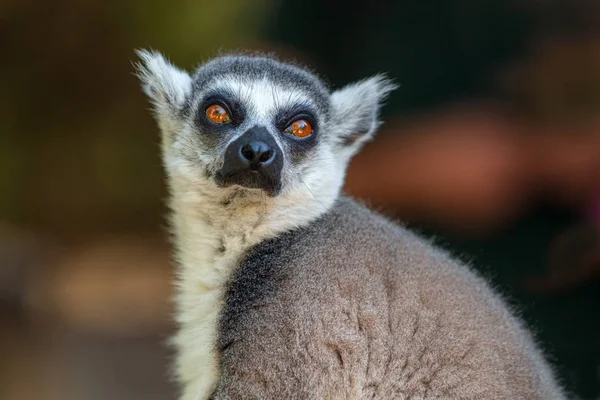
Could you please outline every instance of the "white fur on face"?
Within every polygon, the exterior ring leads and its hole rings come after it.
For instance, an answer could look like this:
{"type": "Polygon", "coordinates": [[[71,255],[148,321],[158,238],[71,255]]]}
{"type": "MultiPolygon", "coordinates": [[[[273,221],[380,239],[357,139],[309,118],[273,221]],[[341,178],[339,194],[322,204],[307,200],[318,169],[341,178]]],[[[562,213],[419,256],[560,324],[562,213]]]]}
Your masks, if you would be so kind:
{"type": "Polygon", "coordinates": [[[261,79],[248,81],[236,76],[227,76],[217,81],[210,84],[204,92],[221,88],[227,90],[243,101],[244,105],[247,109],[249,124],[255,124],[270,127],[273,123],[273,119],[278,111],[295,105],[299,103],[316,106],[310,96],[301,90],[290,87],[286,87],[281,84],[272,81],[265,77],[261,79]]]}
{"type": "Polygon", "coordinates": [[[219,380],[218,354],[215,347],[218,331],[218,323],[226,282],[246,251],[263,240],[310,223],[331,208],[339,195],[349,159],[377,127],[377,112],[381,98],[392,88],[383,78],[373,78],[335,92],[331,96],[332,109],[329,118],[319,114],[321,140],[306,158],[297,164],[291,163],[288,148],[273,125],[275,115],[280,109],[302,103],[316,109],[317,105],[309,94],[294,86],[275,82],[266,78],[249,80],[233,75],[221,76],[218,81],[212,80],[202,88],[194,88],[190,75],[169,63],[160,54],[140,51],[141,64],[138,68],[144,89],[154,105],[155,114],[163,135],[163,158],[170,190],[171,224],[176,248],[177,272],[176,318],[180,328],[173,340],[177,352],[176,365],[177,377],[183,388],[182,400],[207,399],[219,380]],[[219,188],[210,176],[206,177],[206,170],[220,166],[225,146],[254,125],[266,126],[284,152],[283,190],[277,197],[270,197],[257,190],[239,192],[239,188],[219,188]],[[221,87],[238,96],[246,110],[246,119],[222,148],[201,148],[197,139],[199,134],[193,120],[193,112],[184,113],[184,106],[196,110],[205,92],[221,87]],[[225,203],[237,191],[238,196],[225,203]]]}

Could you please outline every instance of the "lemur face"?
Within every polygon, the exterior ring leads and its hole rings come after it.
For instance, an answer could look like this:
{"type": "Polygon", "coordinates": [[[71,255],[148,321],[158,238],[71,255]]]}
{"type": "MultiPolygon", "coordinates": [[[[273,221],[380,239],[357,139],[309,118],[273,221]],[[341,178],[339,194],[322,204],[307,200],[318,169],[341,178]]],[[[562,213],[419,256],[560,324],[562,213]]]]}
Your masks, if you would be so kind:
{"type": "Polygon", "coordinates": [[[168,63],[161,55],[142,51],[138,53],[144,63],[138,67],[145,91],[154,103],[156,116],[163,132],[163,152],[168,173],[186,178],[191,188],[219,195],[229,195],[234,191],[243,192],[248,196],[313,196],[336,197],[342,184],[347,162],[363,142],[371,136],[378,124],[377,118],[380,101],[394,87],[382,77],[375,77],[331,93],[316,76],[304,69],[262,55],[233,55],[218,57],[200,66],[192,76],[168,63]]]}
{"type": "Polygon", "coordinates": [[[321,82],[302,70],[264,58],[221,57],[206,64],[198,69],[192,79],[193,88],[185,107],[186,118],[201,151],[198,155],[206,167],[206,178],[211,179],[221,188],[235,187],[262,191],[271,196],[277,196],[293,181],[301,181],[303,172],[328,144],[323,142],[321,129],[329,123],[330,95],[321,82]]]}

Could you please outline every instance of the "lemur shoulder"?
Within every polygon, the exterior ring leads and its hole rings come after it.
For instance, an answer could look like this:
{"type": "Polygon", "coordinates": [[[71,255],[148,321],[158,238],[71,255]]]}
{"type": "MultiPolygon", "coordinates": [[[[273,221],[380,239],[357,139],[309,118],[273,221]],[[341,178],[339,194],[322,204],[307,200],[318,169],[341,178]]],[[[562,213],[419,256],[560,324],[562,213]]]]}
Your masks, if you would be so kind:
{"type": "Polygon", "coordinates": [[[333,91],[308,69],[259,54],[223,55],[201,64],[192,75],[174,66],[157,52],[140,51],[139,73],[162,133],[162,154],[170,192],[171,222],[177,267],[176,319],[179,327],[173,341],[177,354],[175,366],[182,400],[225,399],[502,399],[566,399],[552,370],[526,327],[484,279],[441,249],[340,193],[349,160],[379,127],[379,107],[394,86],[385,76],[375,76],[333,91]]]}

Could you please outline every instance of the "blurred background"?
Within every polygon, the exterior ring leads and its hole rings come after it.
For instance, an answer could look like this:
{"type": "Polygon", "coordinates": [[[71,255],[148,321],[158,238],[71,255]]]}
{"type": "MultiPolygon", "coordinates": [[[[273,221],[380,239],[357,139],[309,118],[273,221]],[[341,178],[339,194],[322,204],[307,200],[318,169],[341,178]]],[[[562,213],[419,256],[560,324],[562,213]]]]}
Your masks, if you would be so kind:
{"type": "Polygon", "coordinates": [[[173,328],[170,319],[171,268],[165,236],[165,189],[159,157],[159,134],[133,72],[134,48],[149,47],[163,51],[178,65],[190,69],[220,50],[253,49],[269,51],[308,64],[327,78],[333,87],[383,71],[401,84],[384,109],[385,122],[378,136],[351,164],[346,191],[436,240],[482,271],[515,304],[550,355],[567,387],[584,399],[600,399],[600,3],[596,0],[384,0],[359,1],[321,0],[73,1],[1,0],[0,7],[0,355],[0,398],[10,400],[174,399],[175,390],[168,377],[171,356],[164,344],[173,328]]]}

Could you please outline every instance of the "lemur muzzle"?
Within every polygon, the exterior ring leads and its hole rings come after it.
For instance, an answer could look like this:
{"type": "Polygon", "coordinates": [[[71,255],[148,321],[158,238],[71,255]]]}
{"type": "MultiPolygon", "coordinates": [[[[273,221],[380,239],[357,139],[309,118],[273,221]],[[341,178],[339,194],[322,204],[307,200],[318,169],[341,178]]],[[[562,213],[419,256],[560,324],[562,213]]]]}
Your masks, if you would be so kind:
{"type": "Polygon", "coordinates": [[[274,196],[278,194],[281,189],[281,173],[283,166],[283,154],[277,143],[265,127],[255,126],[247,131],[237,139],[230,143],[225,152],[223,165],[216,175],[217,183],[221,186],[239,185],[248,188],[265,190],[268,194],[274,196]]]}

